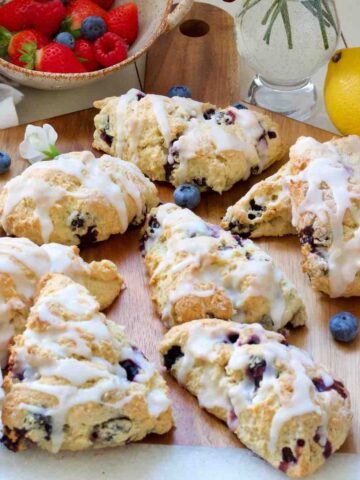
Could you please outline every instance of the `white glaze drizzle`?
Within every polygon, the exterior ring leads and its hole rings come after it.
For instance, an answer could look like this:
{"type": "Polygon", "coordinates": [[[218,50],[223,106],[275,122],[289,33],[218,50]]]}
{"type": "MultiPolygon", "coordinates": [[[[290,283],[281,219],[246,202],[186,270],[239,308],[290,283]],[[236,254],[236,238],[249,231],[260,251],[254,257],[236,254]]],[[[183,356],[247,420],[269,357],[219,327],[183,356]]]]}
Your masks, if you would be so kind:
{"type": "Polygon", "coordinates": [[[248,298],[259,296],[268,300],[268,312],[274,322],[274,328],[279,329],[291,320],[292,312],[287,312],[284,296],[284,277],[280,270],[275,266],[271,258],[248,240],[247,245],[253,249],[251,260],[246,259],[245,248],[237,245],[231,234],[219,228],[216,239],[212,234],[211,227],[189,210],[177,208],[170,204],[159,206],[156,212],[156,217],[161,227],[156,230],[146,243],[145,248],[146,252],[150,252],[156,242],[161,240],[164,232],[172,232],[167,234],[166,247],[154,270],[151,274],[152,279],[161,278],[162,273],[169,270],[174,274],[181,274],[181,280],[175,282],[174,288],[169,291],[168,297],[162,311],[163,320],[170,323],[174,304],[183,297],[189,295],[204,297],[213,295],[217,289],[223,290],[232,303],[234,310],[232,318],[236,321],[247,322],[246,314],[242,311],[242,307],[248,298]],[[223,245],[229,245],[237,248],[224,249],[218,248],[223,245]],[[229,269],[229,259],[232,265],[229,269]]]}
{"type": "MultiPolygon", "coordinates": [[[[319,415],[324,439],[326,434],[333,393],[331,391],[318,393],[315,388],[309,372],[317,371],[317,376],[323,379],[325,385],[331,386],[334,380],[328,373],[317,367],[309,355],[296,347],[280,344],[282,337],[276,338],[276,334],[267,331],[257,324],[249,326],[233,323],[229,326],[217,325],[203,325],[201,321],[194,321],[189,324],[187,340],[181,347],[183,355],[177,361],[177,369],[172,371],[181,384],[186,384],[190,373],[196,371],[196,366],[200,366],[204,373],[199,372],[199,385],[196,392],[200,405],[208,409],[219,408],[224,409],[229,419],[233,408],[237,417],[243,412],[266,402],[270,395],[275,394],[279,403],[272,420],[269,432],[268,450],[272,455],[275,451],[279,435],[284,425],[293,418],[312,413],[319,415]],[[230,344],[227,340],[227,347],[230,351],[229,362],[221,368],[217,360],[223,363],[224,356],[219,353],[220,349],[228,335],[236,332],[240,334],[246,329],[248,339],[252,335],[257,335],[261,343],[257,345],[241,344],[241,336],[240,343],[230,344]],[[253,355],[257,355],[267,362],[260,385],[256,390],[253,380],[247,376],[246,371],[253,355]],[[288,370],[290,375],[291,389],[282,387],[277,371],[280,364],[288,370]],[[234,380],[240,371],[243,372],[239,381],[234,380]]],[[[232,419],[232,430],[236,429],[236,421],[232,419]]]]}
{"type": "Polygon", "coordinates": [[[97,158],[90,152],[63,154],[55,160],[44,162],[39,162],[31,166],[20,175],[9,181],[6,185],[7,194],[1,218],[2,226],[7,230],[7,217],[20,201],[25,198],[29,198],[34,202],[35,208],[34,212],[40,223],[43,242],[47,243],[53,230],[53,226],[50,214],[51,208],[61,199],[65,196],[70,196],[78,198],[86,198],[98,194],[105,198],[117,211],[120,224],[120,233],[125,232],[133,218],[129,219],[125,198],[129,196],[133,201],[136,207],[136,218],[141,218],[146,193],[152,184],[146,179],[135,165],[107,155],[97,158]],[[36,169],[58,171],[77,178],[81,185],[76,191],[68,191],[58,185],[51,185],[42,179],[34,177],[33,174],[36,169]]]}
{"type": "Polygon", "coordinates": [[[5,366],[8,354],[8,343],[14,335],[14,317],[17,312],[21,312],[21,318],[25,315],[29,308],[33,298],[37,284],[40,278],[47,273],[63,273],[75,280],[79,280],[90,271],[90,267],[76,252],[73,248],[55,243],[45,244],[40,247],[29,240],[24,238],[13,238],[1,237],[0,242],[0,273],[9,275],[13,281],[16,296],[6,300],[0,291],[0,366],[5,366]]]}
{"type": "MultiPolygon", "coordinates": [[[[289,182],[306,182],[307,188],[305,196],[299,206],[292,202],[293,225],[298,228],[300,216],[306,212],[310,212],[317,216],[321,224],[330,224],[332,234],[331,243],[327,252],[330,289],[331,296],[336,297],[341,296],[360,270],[360,209],[353,201],[360,202],[360,182],[359,167],[351,164],[351,159],[345,154],[338,151],[334,145],[329,143],[321,144],[311,139],[301,138],[293,148],[297,155],[303,155],[307,152],[311,153],[310,147],[315,150],[315,157],[310,160],[306,168],[296,175],[290,178],[289,182]],[[344,236],[343,222],[345,215],[349,210],[357,225],[351,238],[346,240],[344,236]],[[325,183],[331,194],[333,202],[325,201],[323,188],[325,183]],[[350,185],[357,187],[357,192],[350,191],[350,185]]],[[[354,153],[358,155],[358,162],[360,157],[360,139],[356,137],[348,137],[354,153]]]]}
{"type": "MultiPolygon", "coordinates": [[[[239,110],[233,107],[228,107],[227,111],[231,112],[235,119],[236,130],[217,123],[215,117],[205,120],[203,114],[205,109],[204,104],[188,98],[176,97],[169,98],[161,95],[149,94],[145,97],[150,100],[159,130],[163,138],[165,149],[169,148],[172,138],[170,119],[168,107],[175,106],[184,112],[190,119],[184,132],[174,144],[179,154],[177,160],[179,164],[178,178],[186,178],[187,164],[196,157],[201,149],[206,150],[209,144],[213,143],[217,155],[230,151],[237,151],[243,153],[243,163],[242,168],[239,172],[239,179],[248,179],[252,167],[259,166],[259,173],[267,166],[268,158],[268,151],[267,144],[260,149],[259,139],[264,131],[257,117],[256,113],[249,110],[239,110]]],[[[116,108],[116,152],[120,157],[123,152],[123,147],[126,141],[129,149],[129,156],[132,162],[136,164],[138,159],[137,150],[141,134],[141,123],[138,118],[137,111],[139,90],[131,89],[126,94],[119,97],[116,108]],[[128,107],[132,103],[132,111],[128,113],[128,107]],[[126,123],[128,128],[128,133],[124,132],[126,123]]],[[[167,162],[172,163],[173,159],[170,155],[167,162]]]]}
{"type": "Polygon", "coordinates": [[[128,107],[130,103],[137,102],[138,98],[137,96],[143,93],[136,89],[130,89],[127,93],[119,97],[116,108],[116,125],[117,129],[116,136],[116,145],[115,150],[116,154],[121,157],[122,153],[125,131],[124,126],[128,107]]]}
{"type": "Polygon", "coordinates": [[[144,397],[151,415],[158,416],[169,407],[169,400],[159,387],[154,375],[158,375],[152,364],[145,359],[140,352],[121,339],[121,345],[111,332],[111,325],[99,311],[97,302],[79,284],[72,283],[48,295],[42,294],[32,309],[32,314],[41,322],[47,323],[47,328],[35,331],[29,325],[23,335],[23,345],[16,348],[16,360],[17,368],[24,368],[24,378],[20,386],[44,393],[56,399],[54,404],[46,408],[28,403],[21,403],[18,408],[46,416],[52,416],[51,448],[53,452],[59,451],[63,443],[65,435],[64,430],[68,414],[73,406],[95,402],[114,409],[114,414],[133,398],[133,393],[129,388],[131,383],[126,379],[126,372],[119,362],[130,359],[136,362],[139,368],[139,373],[134,380],[144,386],[144,397]],[[109,345],[118,359],[113,363],[92,353],[96,343],[99,349],[104,341],[108,352],[109,345]],[[51,384],[46,380],[50,377],[55,377],[65,383],[51,384]],[[146,386],[146,382],[154,377],[154,390],[146,386]],[[64,321],[62,312],[69,316],[75,320],[64,321]]]}

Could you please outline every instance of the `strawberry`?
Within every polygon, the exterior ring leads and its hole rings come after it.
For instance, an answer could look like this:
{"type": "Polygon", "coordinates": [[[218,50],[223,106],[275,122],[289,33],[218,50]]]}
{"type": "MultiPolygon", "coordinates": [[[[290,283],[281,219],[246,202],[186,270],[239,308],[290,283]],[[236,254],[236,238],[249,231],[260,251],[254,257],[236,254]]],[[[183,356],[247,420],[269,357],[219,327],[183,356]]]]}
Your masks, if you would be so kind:
{"type": "Polygon", "coordinates": [[[102,8],[106,10],[108,10],[113,6],[114,2],[114,0],[93,0],[94,2],[102,8]]]}
{"type": "Polygon", "coordinates": [[[95,57],[94,47],[93,43],[87,40],[83,39],[77,39],[75,43],[74,53],[87,71],[93,71],[98,69],[100,65],[99,64],[95,57]]]}
{"type": "Polygon", "coordinates": [[[103,36],[96,40],[94,44],[95,53],[95,57],[100,64],[104,67],[108,67],[116,64],[121,62],[127,58],[128,54],[128,46],[124,40],[116,34],[111,32],[106,32],[103,36]]]}
{"type": "Polygon", "coordinates": [[[41,33],[34,30],[24,30],[12,36],[8,48],[8,54],[12,63],[28,69],[33,69],[36,50],[41,48],[50,43],[50,39],[41,33]]]}
{"type": "Polygon", "coordinates": [[[10,31],[18,31],[23,30],[32,26],[29,10],[33,3],[33,0],[13,0],[0,7],[0,25],[10,31]]]}
{"type": "Polygon", "coordinates": [[[108,31],[115,33],[124,39],[129,45],[133,43],[137,37],[138,31],[138,10],[136,4],[130,2],[113,9],[106,14],[105,19],[107,26],[108,31]]]}
{"type": "Polygon", "coordinates": [[[35,69],[41,71],[55,73],[83,73],[87,71],[77,58],[72,50],[63,44],[51,43],[37,51],[35,61],[35,69]]]}
{"type": "Polygon", "coordinates": [[[73,36],[77,38],[80,37],[81,32],[80,31],[81,26],[84,19],[90,16],[98,16],[104,18],[106,13],[107,12],[91,0],[71,0],[67,8],[67,15],[62,23],[61,28],[62,31],[68,31],[73,34],[73,36]]]}
{"type": "Polygon", "coordinates": [[[32,20],[32,25],[36,30],[45,35],[51,36],[59,31],[61,22],[65,18],[66,14],[66,9],[63,3],[59,0],[33,0],[33,3],[30,9],[32,20]]]}

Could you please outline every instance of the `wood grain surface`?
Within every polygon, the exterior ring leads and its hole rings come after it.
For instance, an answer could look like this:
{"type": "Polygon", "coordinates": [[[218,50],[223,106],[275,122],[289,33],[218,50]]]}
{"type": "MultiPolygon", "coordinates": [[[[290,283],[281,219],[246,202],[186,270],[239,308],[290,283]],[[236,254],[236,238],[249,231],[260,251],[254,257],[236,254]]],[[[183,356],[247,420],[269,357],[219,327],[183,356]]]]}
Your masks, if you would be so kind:
{"type": "MultiPolygon", "coordinates": [[[[179,28],[162,38],[149,54],[147,68],[146,91],[165,93],[172,84],[185,83],[193,90],[195,99],[212,101],[224,106],[236,100],[239,89],[238,62],[234,44],[232,19],[224,12],[212,6],[197,5],[189,17],[207,22],[210,27],[209,33],[202,37],[188,37],[181,34],[179,28]]],[[[360,316],[359,299],[347,299],[332,300],[312,290],[305,275],[301,272],[301,257],[297,237],[257,241],[275,260],[297,287],[306,305],[309,319],[308,327],[299,329],[291,334],[290,342],[309,350],[315,359],[330,368],[335,375],[343,380],[350,391],[354,409],[353,430],[341,451],[348,452],[360,452],[360,390],[359,383],[360,361],[360,337],[352,345],[342,345],[334,342],[328,331],[328,320],[331,315],[340,310],[348,310],[360,316]]],[[[141,348],[149,359],[159,364],[157,345],[164,331],[153,309],[147,284],[146,275],[138,246],[139,230],[132,230],[123,235],[116,236],[82,252],[85,260],[109,258],[117,264],[121,273],[125,277],[127,288],[107,312],[109,318],[125,325],[131,340],[141,348]]],[[[176,425],[176,429],[163,437],[150,436],[145,441],[165,444],[199,445],[219,447],[241,445],[226,426],[199,408],[195,399],[166,375],[171,389],[176,425]]],[[[88,110],[52,119],[50,122],[59,133],[58,147],[63,152],[75,150],[91,149],[94,110],[88,110]]],[[[275,172],[280,167],[280,162],[262,175],[240,184],[221,196],[211,193],[203,194],[201,204],[195,212],[207,220],[218,224],[227,207],[246,192],[252,184],[275,172]]],[[[23,138],[25,126],[0,131],[0,150],[9,151],[13,160],[11,172],[0,177],[0,185],[19,173],[29,165],[18,156],[18,144],[23,138]]],[[[279,122],[282,136],[287,144],[292,145],[300,135],[312,136],[321,141],[329,140],[333,134],[276,115],[271,115],[279,122]]],[[[158,185],[161,201],[171,201],[173,189],[165,184],[158,185]]],[[[99,92],[99,98],[106,96],[106,92],[99,92]]]]}

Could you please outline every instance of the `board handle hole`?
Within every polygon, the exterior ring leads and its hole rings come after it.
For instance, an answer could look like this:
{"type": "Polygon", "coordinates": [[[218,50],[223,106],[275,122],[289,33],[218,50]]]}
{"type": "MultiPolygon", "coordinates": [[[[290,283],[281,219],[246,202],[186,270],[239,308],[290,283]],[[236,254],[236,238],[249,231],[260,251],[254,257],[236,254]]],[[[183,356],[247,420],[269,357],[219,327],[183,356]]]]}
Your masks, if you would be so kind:
{"type": "Polygon", "coordinates": [[[209,24],[204,21],[196,19],[191,19],[182,23],[179,28],[180,28],[181,33],[186,36],[193,37],[200,37],[204,36],[209,32],[210,28],[209,24]]]}

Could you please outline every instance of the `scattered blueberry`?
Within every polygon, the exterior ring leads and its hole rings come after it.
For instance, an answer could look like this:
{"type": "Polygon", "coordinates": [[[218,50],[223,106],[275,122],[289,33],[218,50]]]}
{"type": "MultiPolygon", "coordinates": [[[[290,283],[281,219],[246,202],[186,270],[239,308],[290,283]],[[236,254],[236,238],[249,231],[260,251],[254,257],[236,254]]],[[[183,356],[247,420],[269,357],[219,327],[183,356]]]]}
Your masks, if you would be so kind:
{"type": "Polygon", "coordinates": [[[192,94],[191,90],[187,87],[182,85],[177,85],[175,86],[171,87],[167,94],[168,97],[175,97],[175,96],[187,98],[192,98],[192,94]]]}
{"type": "Polygon", "coordinates": [[[73,35],[71,33],[67,32],[61,32],[55,37],[54,41],[59,44],[62,44],[70,48],[70,49],[74,49],[75,43],[75,39],[73,35]]]}
{"type": "Polygon", "coordinates": [[[9,155],[5,152],[0,152],[0,174],[7,172],[10,168],[11,163],[11,159],[9,155]]]}
{"type": "Polygon", "coordinates": [[[201,197],[200,190],[196,186],[189,184],[184,184],[178,187],[177,187],[174,193],[174,200],[177,205],[181,207],[192,209],[196,208],[199,205],[201,197]]]}
{"type": "Polygon", "coordinates": [[[237,109],[241,110],[242,109],[249,109],[246,106],[240,103],[234,103],[232,106],[237,109]]]}
{"type": "Polygon", "coordinates": [[[339,312],[330,318],[329,326],[331,333],[334,339],[341,342],[350,342],[354,340],[357,335],[359,331],[359,324],[358,320],[355,316],[348,312],[339,312]]]}
{"type": "Polygon", "coordinates": [[[105,33],[107,28],[105,22],[102,17],[96,16],[89,16],[83,20],[81,27],[81,36],[88,40],[94,41],[100,37],[105,33]]]}

